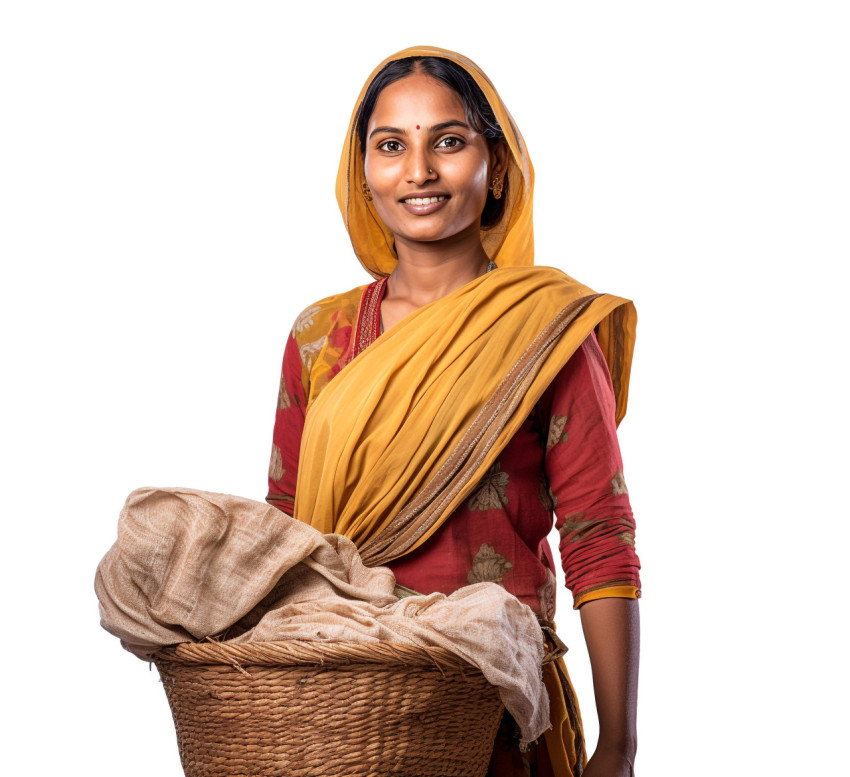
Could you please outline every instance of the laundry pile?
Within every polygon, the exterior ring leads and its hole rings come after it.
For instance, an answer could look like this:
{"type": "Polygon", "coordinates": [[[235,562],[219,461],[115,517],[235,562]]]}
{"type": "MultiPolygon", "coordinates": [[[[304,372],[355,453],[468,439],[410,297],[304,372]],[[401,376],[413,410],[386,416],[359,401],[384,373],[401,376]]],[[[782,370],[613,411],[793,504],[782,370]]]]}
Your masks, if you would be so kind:
{"type": "Polygon", "coordinates": [[[533,611],[495,583],[478,583],[452,593],[397,597],[395,575],[386,567],[364,567],[354,544],[342,535],[326,535],[268,505],[239,497],[180,488],[145,488],[131,492],[119,517],[118,540],[98,565],[95,583],[103,628],[121,639],[122,646],[146,661],[163,646],[214,638],[235,642],[297,640],[324,642],[366,642],[389,641],[445,648],[480,669],[487,680],[498,689],[503,702],[520,727],[524,744],[537,738],[549,725],[549,703],[542,679],[543,640],[533,611]]]}

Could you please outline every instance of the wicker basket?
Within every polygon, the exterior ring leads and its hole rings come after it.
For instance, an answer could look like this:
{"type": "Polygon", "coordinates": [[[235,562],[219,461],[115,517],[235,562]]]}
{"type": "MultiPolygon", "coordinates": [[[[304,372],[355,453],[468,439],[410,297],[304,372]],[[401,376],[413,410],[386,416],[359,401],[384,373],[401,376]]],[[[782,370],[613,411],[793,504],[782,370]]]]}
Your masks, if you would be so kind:
{"type": "Polygon", "coordinates": [[[496,689],[487,683],[480,671],[441,648],[421,648],[393,643],[325,643],[269,642],[244,644],[220,643],[188,643],[162,650],[155,658],[174,717],[182,766],[187,777],[337,776],[484,777],[503,708],[496,689]]]}

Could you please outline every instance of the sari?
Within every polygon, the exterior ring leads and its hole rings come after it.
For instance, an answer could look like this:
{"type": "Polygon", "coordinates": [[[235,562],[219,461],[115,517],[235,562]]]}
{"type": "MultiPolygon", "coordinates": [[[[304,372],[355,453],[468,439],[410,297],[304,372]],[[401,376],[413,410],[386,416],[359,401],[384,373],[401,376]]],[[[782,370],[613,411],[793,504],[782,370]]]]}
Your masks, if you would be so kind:
{"type": "MultiPolygon", "coordinates": [[[[617,424],[625,415],[636,319],[633,303],[617,296],[597,293],[557,269],[533,266],[532,200],[533,170],[522,136],[489,80],[469,59],[441,49],[418,47],[402,51],[381,63],[366,82],[353,111],[337,177],[337,198],[356,256],[377,283],[308,307],[297,320],[292,333],[320,332],[318,339],[298,338],[298,353],[305,370],[302,398],[281,384],[278,410],[304,402],[295,496],[289,503],[271,490],[268,501],[323,532],[342,534],[354,540],[366,565],[388,564],[414,553],[427,553],[429,542],[480,484],[574,354],[592,336],[603,356],[614,398],[613,413],[617,424]],[[380,307],[380,285],[397,264],[393,240],[362,191],[365,179],[354,120],[368,84],[387,61],[410,56],[438,56],[457,62],[476,80],[493,108],[510,149],[504,215],[497,226],[481,231],[482,245],[499,268],[416,311],[377,339],[364,338],[363,333],[374,330],[380,307]]],[[[563,658],[546,666],[543,677],[550,697],[551,729],[545,733],[534,755],[539,774],[579,776],[586,761],[580,714],[563,658]]],[[[585,592],[575,606],[602,596],[639,597],[637,579],[610,579],[585,592]]],[[[490,774],[524,773],[523,757],[501,745],[497,739],[490,774]]],[[[273,445],[270,484],[285,476],[280,449],[273,445]]]]}

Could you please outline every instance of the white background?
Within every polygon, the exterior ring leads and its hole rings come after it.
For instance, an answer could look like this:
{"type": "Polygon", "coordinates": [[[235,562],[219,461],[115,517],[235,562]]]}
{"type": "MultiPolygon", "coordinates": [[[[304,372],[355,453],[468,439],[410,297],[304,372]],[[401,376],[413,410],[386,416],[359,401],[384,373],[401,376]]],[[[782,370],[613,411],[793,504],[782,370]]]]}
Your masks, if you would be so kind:
{"type": "MultiPolygon", "coordinates": [[[[128,491],[143,485],[182,485],[263,499],[283,342],[296,314],[313,300],[369,281],[354,258],[332,192],[349,113],[364,79],[382,57],[411,44],[430,44],[464,52],[491,76],[526,138],[536,170],[537,263],[558,266],[592,287],[635,299],[640,318],[628,417],[619,429],[643,566],[639,776],[842,773],[848,690],[845,649],[847,546],[846,320],[850,147],[848,14],[839,2],[360,3],[26,2],[4,2],[0,15],[0,250],[2,254],[3,638],[5,773],[180,776],[172,722],[157,676],[100,629],[92,583],[96,564],[114,540],[118,512],[128,491]]],[[[592,748],[597,730],[580,621],[562,590],[559,617],[592,748]]]]}

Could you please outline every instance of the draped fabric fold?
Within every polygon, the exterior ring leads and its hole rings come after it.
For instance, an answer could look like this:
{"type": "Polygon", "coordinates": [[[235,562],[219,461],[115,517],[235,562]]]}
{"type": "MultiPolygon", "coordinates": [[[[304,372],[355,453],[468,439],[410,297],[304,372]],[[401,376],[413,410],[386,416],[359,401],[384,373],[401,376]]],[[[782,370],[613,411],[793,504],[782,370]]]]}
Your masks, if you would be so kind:
{"type": "MultiPolygon", "coordinates": [[[[363,193],[364,167],[355,125],[358,108],[374,75],[390,60],[414,56],[439,56],[462,66],[482,89],[503,130],[511,154],[506,175],[507,204],[499,225],[481,231],[482,246],[499,268],[421,308],[385,333],[343,368],[307,409],[299,459],[294,515],[324,533],[337,533],[353,539],[367,565],[381,565],[421,547],[471,493],[573,353],[594,330],[608,365],[615,393],[617,423],[625,416],[636,321],[635,308],[629,300],[595,292],[554,267],[535,267],[532,221],[533,169],[522,136],[490,81],[474,63],[457,53],[420,45],[390,56],[371,73],[355,105],[342,153],[336,187],[337,200],[355,252],[364,268],[376,278],[388,276],[398,262],[392,237],[363,193]]],[[[550,695],[552,728],[545,734],[546,759],[554,775],[578,776],[586,762],[580,716],[563,661],[546,669],[545,681],[550,695]]]]}
{"type": "MultiPolygon", "coordinates": [[[[613,314],[634,327],[633,305],[625,299],[596,293],[554,268],[506,268],[486,275],[419,310],[377,340],[340,373],[309,408],[303,433],[294,516],[309,523],[322,532],[347,535],[357,544],[366,564],[379,565],[421,546],[468,495],[531,411],[545,389],[590,332],[613,314]]],[[[627,391],[629,361],[623,357],[615,378],[623,394],[627,391]]]]}

